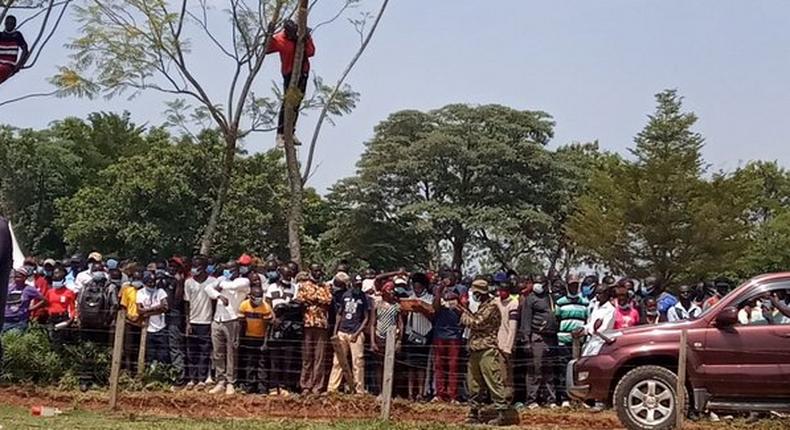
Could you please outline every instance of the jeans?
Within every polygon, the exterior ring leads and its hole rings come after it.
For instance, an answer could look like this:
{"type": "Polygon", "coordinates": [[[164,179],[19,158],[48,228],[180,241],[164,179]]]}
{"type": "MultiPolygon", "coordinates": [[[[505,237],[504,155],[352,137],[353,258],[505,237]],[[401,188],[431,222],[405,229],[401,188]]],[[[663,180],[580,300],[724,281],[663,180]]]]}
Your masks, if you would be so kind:
{"type": "Polygon", "coordinates": [[[185,377],[185,354],[184,343],[185,321],[182,313],[173,311],[173,312],[166,314],[166,328],[168,337],[168,341],[170,364],[176,369],[176,385],[183,384],[185,377]]]}
{"type": "Polygon", "coordinates": [[[21,332],[27,331],[28,325],[28,320],[22,320],[17,322],[5,322],[4,327],[3,325],[2,333],[8,332],[12,330],[17,330],[21,332]]]}
{"type": "Polygon", "coordinates": [[[146,361],[148,363],[158,362],[164,364],[168,364],[170,356],[169,357],[168,335],[165,328],[157,332],[147,332],[146,361]]]}
{"type": "Polygon", "coordinates": [[[458,362],[461,346],[461,340],[457,339],[434,339],[434,369],[436,389],[436,396],[443,400],[458,400],[458,362]]]}
{"type": "Polygon", "coordinates": [[[191,327],[191,333],[187,337],[187,360],[186,375],[187,381],[195,383],[205,382],[209,374],[209,369],[210,357],[212,352],[211,329],[211,324],[193,324],[191,327]]]}
{"type": "Polygon", "coordinates": [[[132,324],[127,321],[125,328],[124,338],[123,359],[122,367],[132,374],[136,372],[140,343],[141,327],[132,324]]]}
{"type": "Polygon", "coordinates": [[[263,350],[264,338],[242,337],[240,341],[239,356],[241,380],[241,384],[245,385],[250,392],[260,392],[264,393],[267,389],[266,384],[266,369],[263,350]]]}
{"type": "Polygon", "coordinates": [[[572,357],[572,345],[559,345],[556,349],[555,368],[555,376],[557,383],[557,402],[560,403],[564,401],[569,401],[570,399],[567,394],[566,387],[566,368],[572,357]]]}
{"type": "Polygon", "coordinates": [[[303,391],[309,391],[315,394],[321,393],[325,382],[325,369],[324,364],[328,335],[327,328],[307,327],[304,330],[304,335],[301,376],[300,385],[303,391]]]}
{"type": "MultiPolygon", "coordinates": [[[[284,115],[285,101],[283,101],[278,115],[278,119],[277,134],[284,135],[284,115]]],[[[303,74],[298,83],[298,87],[300,91],[304,94],[307,86],[308,74],[303,74]]],[[[287,91],[290,85],[292,75],[288,74],[283,76],[284,82],[284,88],[283,95],[287,94],[287,91]]],[[[299,105],[297,104],[294,109],[294,129],[295,129],[299,111],[299,105]]]]}
{"type": "Polygon", "coordinates": [[[352,342],[352,334],[342,332],[338,332],[337,336],[339,343],[343,347],[343,351],[335,351],[335,355],[329,381],[328,392],[336,392],[341,384],[343,373],[338,357],[339,354],[345,354],[350,350],[352,361],[351,361],[353,381],[348,381],[349,385],[353,384],[356,393],[360,394],[364,393],[364,376],[365,372],[364,357],[365,338],[364,333],[360,333],[355,342],[352,342]]]}

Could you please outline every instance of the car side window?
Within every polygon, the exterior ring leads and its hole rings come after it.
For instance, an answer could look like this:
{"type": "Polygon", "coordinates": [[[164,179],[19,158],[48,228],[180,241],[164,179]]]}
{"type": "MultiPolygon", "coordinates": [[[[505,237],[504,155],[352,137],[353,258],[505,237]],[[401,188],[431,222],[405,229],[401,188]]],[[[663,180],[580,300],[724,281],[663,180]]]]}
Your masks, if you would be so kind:
{"type": "Polygon", "coordinates": [[[790,306],[790,287],[784,286],[772,289],[768,292],[753,296],[741,301],[738,305],[738,326],[753,325],[790,325],[790,306]]]}

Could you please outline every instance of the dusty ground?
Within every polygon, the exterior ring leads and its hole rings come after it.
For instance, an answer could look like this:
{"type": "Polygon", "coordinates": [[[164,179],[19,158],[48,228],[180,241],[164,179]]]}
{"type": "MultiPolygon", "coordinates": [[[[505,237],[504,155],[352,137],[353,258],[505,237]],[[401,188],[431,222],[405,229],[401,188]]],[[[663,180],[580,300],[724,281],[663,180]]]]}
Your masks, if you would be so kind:
{"type": "MultiPolygon", "coordinates": [[[[365,396],[299,397],[281,397],[252,395],[212,396],[205,393],[183,392],[138,392],[120,394],[118,411],[110,414],[116,418],[125,417],[131,420],[141,417],[159,417],[220,420],[225,419],[240,419],[295,420],[333,423],[354,420],[360,421],[376,419],[379,415],[379,408],[373,397],[365,396]]],[[[7,387],[0,389],[0,401],[9,407],[26,408],[36,405],[56,406],[65,411],[83,411],[103,413],[108,410],[107,391],[91,391],[87,393],[68,392],[32,387],[7,387]]],[[[615,414],[610,411],[595,414],[582,409],[569,411],[549,410],[521,412],[521,427],[539,429],[565,429],[604,430],[622,428],[615,414]]],[[[398,400],[393,405],[392,416],[396,422],[416,425],[457,426],[463,422],[466,411],[465,407],[440,404],[415,404],[398,400]]],[[[757,426],[748,426],[737,420],[725,423],[691,423],[683,428],[704,430],[730,428],[757,429],[771,429],[790,428],[790,423],[778,421],[766,421],[757,426]]]]}

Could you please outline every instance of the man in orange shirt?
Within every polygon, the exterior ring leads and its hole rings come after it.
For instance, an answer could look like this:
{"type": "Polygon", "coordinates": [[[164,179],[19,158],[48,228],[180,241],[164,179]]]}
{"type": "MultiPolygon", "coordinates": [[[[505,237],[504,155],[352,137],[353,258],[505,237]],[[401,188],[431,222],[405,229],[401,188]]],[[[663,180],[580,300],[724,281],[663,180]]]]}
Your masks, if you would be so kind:
{"type": "Polygon", "coordinates": [[[296,280],[299,285],[296,300],[305,306],[304,317],[304,335],[302,352],[302,366],[300,384],[303,395],[310,394],[319,394],[323,388],[325,381],[325,356],[328,337],[328,319],[329,309],[332,302],[332,295],[329,285],[325,283],[315,283],[307,272],[302,272],[297,275],[296,280]]]}
{"type": "MultiPolygon", "coordinates": [[[[281,64],[281,70],[284,81],[284,88],[283,95],[286,95],[291,82],[296,50],[296,43],[298,39],[298,25],[292,20],[289,19],[284,22],[284,29],[273,36],[269,43],[266,53],[279,53],[281,64]]],[[[306,38],[303,62],[298,83],[298,87],[302,94],[305,94],[310,68],[309,58],[315,55],[315,47],[308,28],[308,33],[306,38]]],[[[284,146],[284,101],[278,116],[277,143],[278,147],[284,146]]],[[[299,109],[297,104],[294,110],[295,115],[294,120],[294,129],[295,127],[299,109]]],[[[299,145],[300,143],[294,135],[294,144],[299,145]]]]}
{"type": "Polygon", "coordinates": [[[273,313],[270,306],[264,300],[264,295],[260,279],[257,275],[250,277],[251,283],[249,298],[241,303],[239,313],[243,315],[242,323],[243,327],[239,350],[241,370],[244,376],[241,382],[245,387],[245,391],[249,393],[268,393],[265,362],[263,350],[269,322],[273,319],[273,313]]]}

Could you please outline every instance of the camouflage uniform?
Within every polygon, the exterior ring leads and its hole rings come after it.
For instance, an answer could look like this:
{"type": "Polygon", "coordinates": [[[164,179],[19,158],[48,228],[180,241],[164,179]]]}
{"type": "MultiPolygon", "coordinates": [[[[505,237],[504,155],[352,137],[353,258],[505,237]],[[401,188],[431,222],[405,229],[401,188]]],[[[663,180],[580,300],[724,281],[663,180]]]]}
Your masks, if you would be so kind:
{"type": "Polygon", "coordinates": [[[503,372],[503,357],[498,347],[497,337],[501,319],[501,313],[494,299],[491,299],[481,305],[476,313],[464,312],[461,317],[461,323],[470,329],[470,336],[469,343],[470,355],[467,378],[467,383],[470,396],[471,415],[476,415],[482,405],[485,391],[487,390],[496,409],[502,411],[508,409],[506,398],[507,393],[504,382],[503,372]]]}

